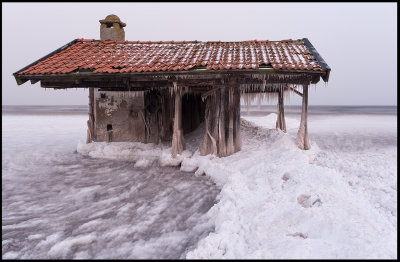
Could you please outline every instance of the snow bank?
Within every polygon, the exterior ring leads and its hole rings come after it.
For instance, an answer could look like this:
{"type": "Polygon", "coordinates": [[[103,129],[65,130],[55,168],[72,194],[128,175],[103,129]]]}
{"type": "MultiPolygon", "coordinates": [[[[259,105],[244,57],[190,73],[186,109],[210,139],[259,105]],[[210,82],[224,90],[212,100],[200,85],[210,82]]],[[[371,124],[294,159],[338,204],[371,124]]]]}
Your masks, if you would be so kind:
{"type": "MultiPolygon", "coordinates": [[[[199,159],[199,170],[212,177],[214,181],[222,186],[219,201],[208,213],[210,218],[215,220],[215,232],[199,242],[198,248],[187,254],[187,258],[260,258],[273,259],[295,258],[299,259],[348,258],[396,258],[397,226],[393,219],[397,214],[393,212],[391,220],[383,213],[356,187],[350,183],[346,173],[338,171],[335,166],[325,167],[314,164],[317,158],[324,153],[315,142],[311,141],[311,150],[303,151],[298,149],[295,142],[295,135],[287,134],[275,129],[266,129],[242,120],[243,147],[241,151],[231,156],[223,158],[203,157],[199,159]]],[[[270,115],[266,117],[246,117],[248,120],[271,128],[275,126],[276,116],[270,115]]],[[[288,130],[297,126],[296,120],[287,119],[288,130]]],[[[380,204],[385,205],[387,196],[380,199],[380,204]]],[[[398,184],[391,196],[394,202],[398,184]]],[[[354,166],[361,164],[355,158],[354,166]]],[[[386,190],[390,190],[391,184],[386,184],[386,190]]],[[[392,170],[391,177],[395,177],[396,172],[392,170]]]]}
{"type": "MultiPolygon", "coordinates": [[[[82,141],[80,141],[77,146],[77,152],[92,157],[97,158],[118,159],[122,159],[135,161],[135,167],[147,167],[152,165],[157,162],[161,166],[179,166],[184,160],[189,158],[192,156],[192,152],[188,150],[183,151],[182,154],[178,154],[176,158],[173,158],[171,154],[171,147],[168,147],[166,143],[157,145],[153,143],[146,144],[138,142],[114,142],[110,143],[104,142],[94,142],[87,144],[82,141]]],[[[198,166],[192,163],[197,163],[192,160],[186,160],[182,166],[181,170],[187,172],[193,172],[198,166]]]]}
{"type": "MultiPolygon", "coordinates": [[[[242,117],[242,127],[243,146],[241,151],[227,157],[219,158],[212,155],[200,156],[196,148],[198,144],[188,144],[188,149],[176,159],[171,158],[169,144],[160,145],[135,143],[95,143],[78,145],[78,152],[87,154],[92,157],[129,158],[135,160],[137,165],[144,166],[151,162],[145,159],[152,159],[162,165],[181,165],[181,170],[211,177],[222,189],[218,197],[219,202],[212,207],[207,215],[215,224],[215,231],[200,241],[197,248],[187,253],[187,259],[232,258],[273,258],[277,259],[292,258],[315,259],[342,258],[346,259],[365,258],[397,258],[397,209],[395,208],[397,191],[396,166],[396,152],[390,150],[390,157],[383,155],[389,162],[374,162],[375,166],[367,166],[379,172],[386,168],[386,180],[381,180],[381,187],[386,193],[378,194],[373,170],[367,175],[358,174],[357,179],[353,174],[368,158],[358,159],[360,152],[356,146],[346,148],[348,156],[336,151],[334,160],[330,155],[329,146],[339,145],[341,141],[333,140],[333,145],[323,136],[318,144],[310,138],[311,150],[303,151],[297,148],[295,137],[299,124],[297,119],[286,118],[288,133],[275,129],[276,113],[263,117],[242,117]],[[368,183],[354,183],[358,180],[369,179],[368,183]],[[346,157],[346,165],[340,165],[346,157]]],[[[346,137],[352,131],[347,130],[338,137],[346,137]]],[[[375,154],[381,152],[373,148],[375,154]]],[[[338,139],[332,135],[331,139],[338,139]]]]}

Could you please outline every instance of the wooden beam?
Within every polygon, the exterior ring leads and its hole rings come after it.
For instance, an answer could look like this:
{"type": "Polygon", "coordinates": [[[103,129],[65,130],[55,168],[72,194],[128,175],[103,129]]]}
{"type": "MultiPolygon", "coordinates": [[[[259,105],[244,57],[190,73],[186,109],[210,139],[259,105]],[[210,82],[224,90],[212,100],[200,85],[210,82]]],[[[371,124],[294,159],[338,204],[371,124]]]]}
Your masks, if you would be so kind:
{"type": "Polygon", "coordinates": [[[201,97],[203,100],[209,96],[210,95],[211,95],[218,90],[218,88],[214,88],[202,94],[201,97]]]}
{"type": "Polygon", "coordinates": [[[289,87],[289,89],[293,91],[295,93],[302,97],[303,97],[303,94],[298,91],[292,87],[289,87]]]}
{"type": "MultiPolygon", "coordinates": [[[[309,72],[282,72],[264,75],[256,70],[247,70],[231,71],[208,71],[204,74],[178,73],[162,72],[150,74],[146,73],[121,73],[115,74],[95,73],[73,73],[67,74],[33,75],[25,75],[17,76],[16,79],[20,82],[35,79],[52,81],[56,79],[67,81],[78,79],[94,81],[119,81],[124,82],[131,81],[129,82],[142,81],[184,81],[182,82],[194,80],[214,80],[219,81],[226,78],[229,82],[232,79],[242,79],[242,81],[246,83],[252,79],[254,75],[264,76],[271,81],[275,78],[281,80],[281,76],[290,76],[296,79],[307,78],[310,80],[314,77],[320,77],[323,73],[309,72]]],[[[262,79],[258,79],[257,83],[262,82],[262,79]]]]}
{"type": "Polygon", "coordinates": [[[62,88],[70,88],[74,87],[74,83],[72,82],[64,83],[66,82],[53,82],[41,81],[41,87],[46,88],[53,88],[57,89],[62,88]]]}
{"type": "Polygon", "coordinates": [[[311,84],[317,84],[320,80],[320,75],[317,75],[312,77],[311,84]]]}
{"type": "Polygon", "coordinates": [[[174,79],[179,79],[180,77],[189,78],[195,78],[199,79],[203,77],[208,78],[211,76],[215,78],[221,78],[222,75],[230,78],[230,76],[243,76],[251,74],[268,75],[275,74],[284,75],[282,74],[314,75],[325,76],[326,72],[309,71],[299,70],[281,70],[277,71],[273,70],[242,69],[241,69],[239,70],[216,70],[188,71],[169,71],[147,72],[140,72],[118,73],[111,74],[107,73],[80,72],[76,72],[65,74],[52,74],[18,75],[14,74],[14,76],[21,79],[26,78],[28,80],[33,77],[52,77],[56,76],[61,77],[73,77],[77,78],[100,77],[125,77],[131,80],[136,80],[154,78],[161,78],[165,79],[166,77],[172,80],[174,79]]]}

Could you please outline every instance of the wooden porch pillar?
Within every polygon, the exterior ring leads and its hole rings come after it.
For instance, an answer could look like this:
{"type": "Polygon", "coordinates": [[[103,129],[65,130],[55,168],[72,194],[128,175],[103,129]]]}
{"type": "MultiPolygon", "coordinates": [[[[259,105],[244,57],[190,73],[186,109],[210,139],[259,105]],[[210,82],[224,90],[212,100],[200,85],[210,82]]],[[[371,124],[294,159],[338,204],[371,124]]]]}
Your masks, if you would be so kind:
{"type": "Polygon", "coordinates": [[[240,101],[241,97],[240,86],[235,86],[234,91],[234,105],[235,103],[234,110],[234,134],[233,132],[235,144],[234,145],[234,152],[240,151],[242,146],[242,141],[240,127],[241,127],[240,120],[240,109],[241,111],[240,101]]]}
{"type": "Polygon", "coordinates": [[[283,93],[283,89],[280,89],[278,93],[278,101],[277,110],[278,114],[277,115],[276,128],[278,128],[282,130],[282,131],[286,133],[287,132],[286,127],[285,119],[284,114],[284,102],[283,93]]]}
{"type": "Polygon", "coordinates": [[[230,86],[229,88],[228,95],[226,100],[228,100],[228,105],[229,113],[226,113],[226,120],[229,116],[229,124],[227,132],[228,135],[226,151],[226,156],[230,155],[241,150],[242,143],[241,139],[240,124],[240,90],[239,86],[230,86]]]}
{"type": "Polygon", "coordinates": [[[179,154],[182,153],[185,148],[182,125],[182,93],[181,89],[179,89],[175,92],[175,96],[174,117],[173,133],[172,140],[172,149],[171,151],[174,158],[179,154]]]}
{"type": "Polygon", "coordinates": [[[89,88],[89,119],[87,122],[88,129],[87,132],[87,138],[86,143],[90,143],[95,140],[94,127],[94,90],[93,88],[89,88]]]}
{"type": "Polygon", "coordinates": [[[310,149],[309,138],[308,140],[307,121],[307,117],[308,97],[308,85],[303,85],[303,93],[302,108],[302,112],[300,126],[298,131],[297,138],[298,147],[303,150],[307,150],[310,149]]]}
{"type": "Polygon", "coordinates": [[[205,156],[203,155],[212,154],[218,156],[218,151],[219,131],[218,129],[219,125],[218,121],[220,110],[219,112],[220,107],[219,104],[220,96],[220,92],[219,88],[215,88],[201,95],[204,100],[205,98],[205,132],[203,140],[200,146],[200,155],[205,156]]]}
{"type": "MultiPolygon", "coordinates": [[[[224,113],[230,109],[226,107],[228,106],[229,108],[229,105],[227,97],[229,94],[228,88],[224,86],[222,86],[220,90],[219,102],[218,100],[217,103],[221,104],[219,106],[220,109],[218,113],[219,113],[218,125],[218,148],[217,152],[219,156],[225,156],[230,154],[230,153],[226,151],[229,150],[229,143],[227,149],[226,136],[226,126],[226,122],[230,121],[230,119],[229,120],[225,119],[226,117],[226,113],[224,113]]],[[[230,138],[230,134],[229,132],[228,138],[230,138]]],[[[230,127],[230,122],[229,123],[229,129],[230,127]]],[[[219,105],[215,105],[213,106],[217,106],[219,105]]]]}
{"type": "Polygon", "coordinates": [[[232,86],[221,86],[223,87],[213,89],[203,94],[202,97],[206,99],[205,118],[205,131],[204,138],[200,146],[200,155],[214,154],[219,157],[223,157],[231,155],[241,149],[240,120],[240,89],[232,86]]]}

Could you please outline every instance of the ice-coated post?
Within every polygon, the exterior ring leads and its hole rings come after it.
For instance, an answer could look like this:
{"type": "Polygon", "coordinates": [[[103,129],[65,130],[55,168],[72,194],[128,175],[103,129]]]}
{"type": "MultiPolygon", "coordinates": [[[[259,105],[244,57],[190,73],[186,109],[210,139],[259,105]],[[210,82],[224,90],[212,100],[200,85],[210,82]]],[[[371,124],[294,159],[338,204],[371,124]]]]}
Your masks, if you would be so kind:
{"type": "Polygon", "coordinates": [[[298,131],[297,138],[298,147],[303,150],[307,150],[310,149],[309,138],[308,140],[307,121],[307,117],[308,97],[308,85],[303,85],[303,93],[302,108],[302,112],[300,126],[298,131]]]}
{"type": "Polygon", "coordinates": [[[277,110],[278,112],[276,124],[276,128],[278,128],[282,130],[282,131],[286,133],[286,126],[284,114],[284,102],[283,93],[283,89],[281,88],[278,93],[278,101],[277,110]]]}
{"type": "Polygon", "coordinates": [[[174,113],[175,111],[174,118],[173,134],[172,141],[172,151],[171,149],[172,157],[175,158],[178,154],[182,153],[185,148],[185,145],[183,136],[182,123],[181,124],[182,118],[182,97],[181,90],[179,87],[175,92],[175,104],[174,113]]]}

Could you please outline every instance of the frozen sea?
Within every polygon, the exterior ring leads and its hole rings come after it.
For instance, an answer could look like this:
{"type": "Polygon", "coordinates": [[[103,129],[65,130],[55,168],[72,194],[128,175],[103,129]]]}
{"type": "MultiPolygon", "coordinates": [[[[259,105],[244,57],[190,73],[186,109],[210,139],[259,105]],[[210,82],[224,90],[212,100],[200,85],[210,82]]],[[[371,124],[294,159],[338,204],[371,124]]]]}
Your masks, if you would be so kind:
{"type": "Polygon", "coordinates": [[[179,168],[154,166],[141,168],[134,166],[135,162],[92,158],[76,153],[78,141],[85,141],[86,133],[87,107],[65,106],[25,106],[21,107],[3,106],[2,127],[2,257],[23,259],[32,258],[113,258],[117,259],[132,258],[163,258],[168,259],[184,257],[189,250],[194,249],[199,239],[205,236],[214,229],[213,222],[205,218],[204,214],[214,205],[219,189],[208,177],[200,177],[179,171],[179,168]]]}
{"type": "Polygon", "coordinates": [[[397,258],[397,107],[367,107],[309,106],[309,136],[312,148],[308,153],[298,150],[294,143],[302,109],[297,106],[284,106],[288,131],[287,135],[274,129],[276,106],[242,106],[242,117],[245,121],[242,126],[243,150],[227,158],[198,157],[198,166],[207,176],[197,176],[192,173],[182,172],[178,168],[157,166],[137,167],[133,161],[90,157],[77,153],[77,143],[86,140],[87,106],[2,106],[2,258],[57,258],[265,258],[397,258]]]}

